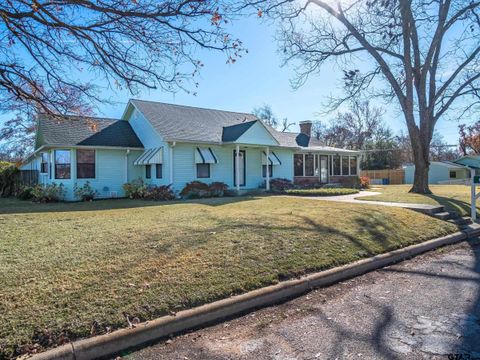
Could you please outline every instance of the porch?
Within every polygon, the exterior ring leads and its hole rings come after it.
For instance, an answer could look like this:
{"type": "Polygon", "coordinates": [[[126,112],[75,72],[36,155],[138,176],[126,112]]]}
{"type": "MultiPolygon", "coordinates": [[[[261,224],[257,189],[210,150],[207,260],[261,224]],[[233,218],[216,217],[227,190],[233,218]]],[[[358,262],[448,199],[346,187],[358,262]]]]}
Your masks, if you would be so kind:
{"type": "Polygon", "coordinates": [[[316,148],[310,148],[307,150],[294,153],[294,183],[301,185],[321,186],[330,183],[340,183],[350,178],[358,177],[360,173],[360,161],[359,159],[360,153],[356,151],[343,150],[335,153],[325,151],[322,147],[316,148]]]}

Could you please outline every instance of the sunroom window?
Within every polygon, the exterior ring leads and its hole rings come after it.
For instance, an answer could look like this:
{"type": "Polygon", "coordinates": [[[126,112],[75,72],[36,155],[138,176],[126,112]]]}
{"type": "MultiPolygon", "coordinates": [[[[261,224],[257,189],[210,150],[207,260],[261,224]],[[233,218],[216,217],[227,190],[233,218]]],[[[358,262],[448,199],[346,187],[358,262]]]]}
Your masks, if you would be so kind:
{"type": "Polygon", "coordinates": [[[294,157],[294,176],[303,176],[303,154],[295,154],[294,157]]]}
{"type": "Polygon", "coordinates": [[[346,176],[349,175],[349,156],[343,156],[342,159],[342,175],[346,176]]]}
{"type": "Polygon", "coordinates": [[[332,175],[336,176],[340,176],[341,174],[340,160],[340,156],[339,155],[335,155],[333,156],[332,157],[332,167],[333,171],[332,175]]]}
{"type": "Polygon", "coordinates": [[[357,175],[357,157],[352,156],[351,158],[350,156],[350,175],[357,175]]]}
{"type": "Polygon", "coordinates": [[[312,154],[305,154],[305,161],[304,159],[305,165],[305,175],[303,176],[314,176],[314,155],[312,154]]]}

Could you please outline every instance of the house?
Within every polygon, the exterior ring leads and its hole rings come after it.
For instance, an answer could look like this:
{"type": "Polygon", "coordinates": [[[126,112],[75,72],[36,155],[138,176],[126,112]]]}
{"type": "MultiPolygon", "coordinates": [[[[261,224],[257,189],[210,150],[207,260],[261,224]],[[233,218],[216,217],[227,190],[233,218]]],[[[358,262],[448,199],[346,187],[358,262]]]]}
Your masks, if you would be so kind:
{"type": "Polygon", "coordinates": [[[174,191],[180,191],[186,183],[197,180],[209,183],[219,181],[238,191],[263,187],[269,188],[271,178],[284,178],[294,181],[308,182],[320,185],[332,182],[338,182],[347,177],[357,177],[359,170],[359,152],[323,146],[321,142],[311,137],[312,122],[308,121],[300,122],[300,133],[282,133],[268,126],[251,114],[192,107],[140,100],[130,100],[120,120],[71,117],[61,120],[39,115],[37,127],[35,151],[23,164],[22,169],[39,170],[39,183],[46,184],[54,182],[64,184],[67,200],[74,200],[73,190],[76,185],[81,186],[87,181],[97,190],[100,198],[119,197],[124,196],[122,185],[137,178],[154,185],[172,184],[174,191]]]}
{"type": "MultiPolygon", "coordinates": [[[[434,184],[463,183],[470,178],[470,169],[462,158],[453,162],[447,161],[433,161],[430,163],[429,174],[429,183],[434,184]]],[[[405,168],[405,184],[413,184],[415,167],[414,165],[407,165],[405,168]]]]}

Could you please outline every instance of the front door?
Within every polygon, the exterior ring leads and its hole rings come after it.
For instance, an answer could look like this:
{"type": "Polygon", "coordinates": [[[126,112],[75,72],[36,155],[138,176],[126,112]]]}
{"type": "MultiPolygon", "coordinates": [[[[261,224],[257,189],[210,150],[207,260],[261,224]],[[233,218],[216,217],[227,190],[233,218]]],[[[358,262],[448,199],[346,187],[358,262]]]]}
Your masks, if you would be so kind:
{"type": "Polygon", "coordinates": [[[321,183],[327,183],[328,181],[328,157],[326,156],[320,156],[320,177],[321,183]]]}
{"type": "MultiPolygon", "coordinates": [[[[241,186],[245,186],[246,176],[245,167],[246,169],[246,155],[245,150],[240,150],[239,153],[239,175],[240,181],[239,185],[241,186]]],[[[235,154],[236,152],[234,149],[233,153],[234,171],[234,186],[236,186],[237,172],[237,167],[236,165],[237,163],[235,154]]]]}

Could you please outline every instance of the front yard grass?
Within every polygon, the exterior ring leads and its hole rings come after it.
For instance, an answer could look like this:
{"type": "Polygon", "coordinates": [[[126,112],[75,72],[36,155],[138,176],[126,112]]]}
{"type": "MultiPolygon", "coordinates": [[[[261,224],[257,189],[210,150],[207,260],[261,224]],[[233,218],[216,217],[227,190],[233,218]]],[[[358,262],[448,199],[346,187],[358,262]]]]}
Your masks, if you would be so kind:
{"type": "Polygon", "coordinates": [[[412,185],[389,185],[385,186],[374,186],[372,191],[381,192],[381,195],[374,195],[360,198],[363,200],[397,202],[412,203],[418,203],[436,205],[443,205],[449,211],[454,211],[463,216],[470,215],[470,186],[460,185],[430,185],[430,189],[433,194],[425,195],[409,193],[412,185]]]}
{"type": "Polygon", "coordinates": [[[125,314],[143,321],[275,283],[281,280],[355,261],[361,258],[395,249],[451,233],[457,230],[454,225],[405,209],[317,201],[307,199],[271,196],[267,197],[223,198],[192,201],[159,203],[127,200],[118,200],[65,204],[35,204],[13,200],[0,200],[0,312],[1,316],[0,339],[0,358],[12,358],[21,353],[43,350],[74,339],[101,334],[127,325],[125,314]]]}

